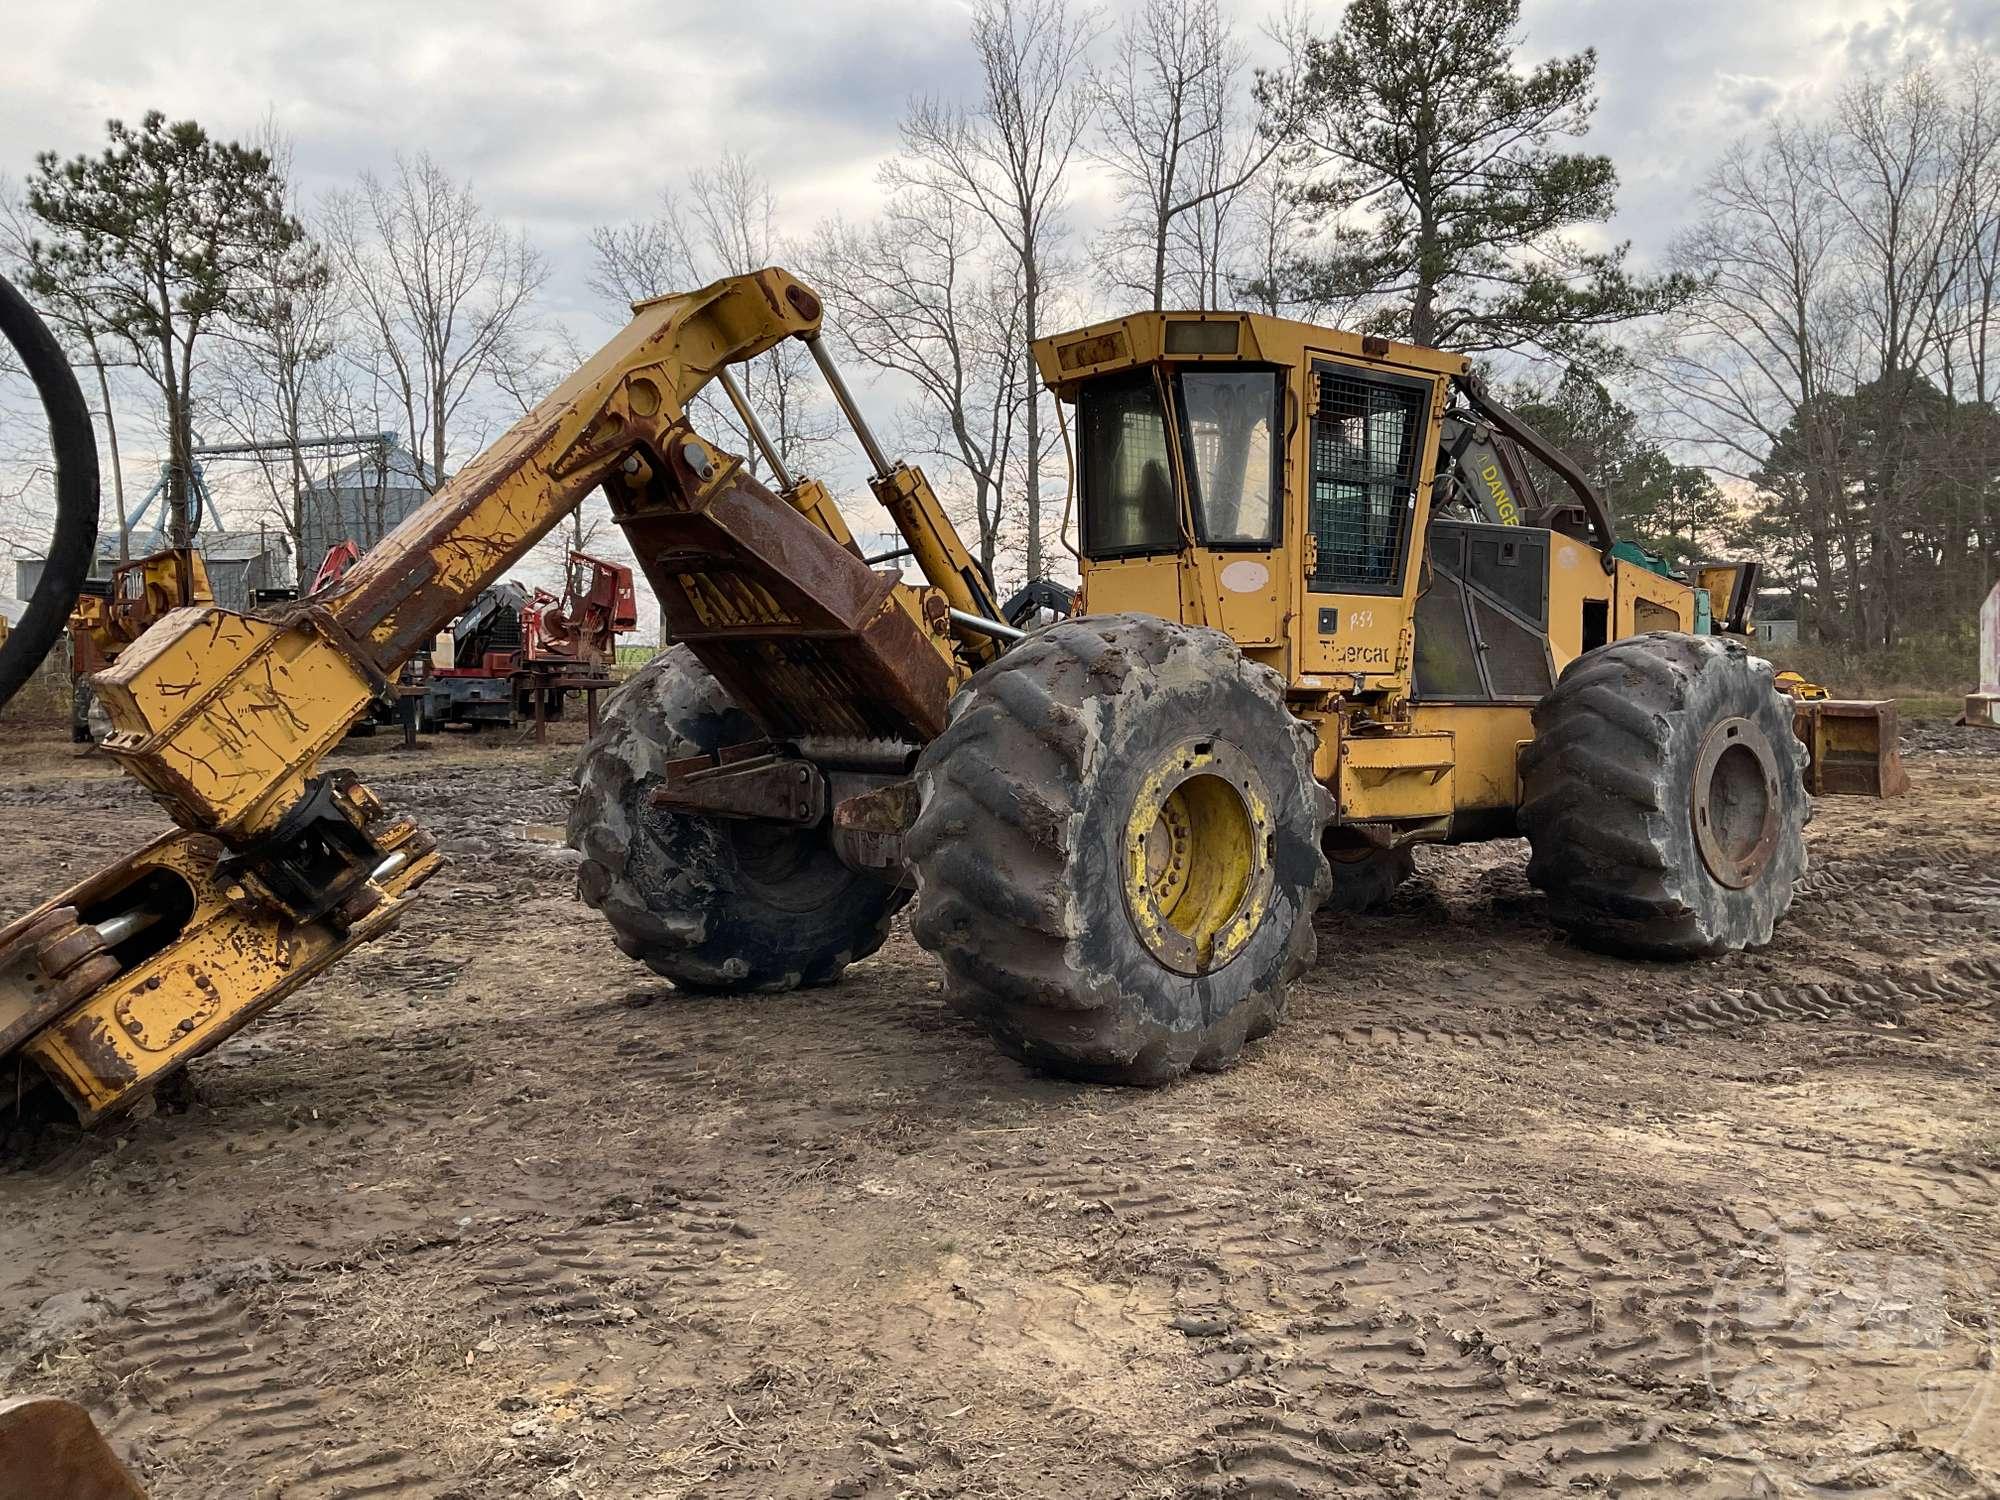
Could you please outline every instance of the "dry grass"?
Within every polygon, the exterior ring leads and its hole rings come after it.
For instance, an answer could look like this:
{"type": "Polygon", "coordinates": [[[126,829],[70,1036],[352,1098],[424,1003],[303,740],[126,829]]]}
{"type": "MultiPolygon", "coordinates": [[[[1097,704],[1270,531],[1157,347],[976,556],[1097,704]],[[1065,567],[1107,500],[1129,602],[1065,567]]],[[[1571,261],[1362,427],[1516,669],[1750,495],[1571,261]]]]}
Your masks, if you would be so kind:
{"type": "Polygon", "coordinates": [[[257,1289],[250,1298],[269,1320],[302,1322],[327,1360],[325,1381],[379,1398],[383,1409],[401,1410],[411,1425],[432,1434],[439,1456],[457,1473],[474,1473],[492,1460],[507,1420],[496,1411],[493,1371],[532,1365],[533,1329],[465,1315],[463,1267],[437,1261],[404,1259],[334,1267],[257,1289]]]}
{"type": "Polygon", "coordinates": [[[1824,685],[1837,696],[1957,702],[1953,712],[1962,706],[1962,695],[1976,688],[1978,669],[1977,639],[1969,629],[1910,638],[1892,648],[1872,648],[1814,643],[1758,648],[1780,670],[1793,670],[1824,685]]]}

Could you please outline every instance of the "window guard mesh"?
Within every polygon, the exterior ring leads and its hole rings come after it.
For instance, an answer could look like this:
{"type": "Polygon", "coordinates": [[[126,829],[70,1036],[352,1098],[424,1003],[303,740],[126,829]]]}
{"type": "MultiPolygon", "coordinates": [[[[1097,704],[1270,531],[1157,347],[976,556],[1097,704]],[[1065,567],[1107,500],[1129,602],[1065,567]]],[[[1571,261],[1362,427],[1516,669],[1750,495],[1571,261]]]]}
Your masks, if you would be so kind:
{"type": "Polygon", "coordinates": [[[1312,426],[1310,523],[1318,554],[1311,586],[1320,591],[1378,590],[1394,586],[1412,509],[1417,466],[1417,443],[1426,393],[1421,386],[1373,381],[1347,371],[1317,371],[1318,395],[1312,426]]]}

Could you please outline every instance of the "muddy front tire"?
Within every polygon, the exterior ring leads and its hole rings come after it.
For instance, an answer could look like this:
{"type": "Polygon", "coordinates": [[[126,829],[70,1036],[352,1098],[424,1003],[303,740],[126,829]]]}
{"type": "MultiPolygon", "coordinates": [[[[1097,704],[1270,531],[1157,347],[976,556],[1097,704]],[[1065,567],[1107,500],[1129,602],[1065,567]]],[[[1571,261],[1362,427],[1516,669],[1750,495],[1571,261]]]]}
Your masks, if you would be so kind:
{"type": "Polygon", "coordinates": [[[1657,631],[1615,642],[1574,660],[1534,712],[1535,738],[1521,758],[1525,794],[1519,821],[1531,844],[1530,881],[1548,893],[1553,919],[1584,945],[1613,953],[1669,959],[1718,954],[1767,944],[1807,866],[1803,831],[1811,810],[1802,780],[1806,750],[1793,734],[1791,702],[1774,688],[1771,666],[1734,641],[1657,631]]]}
{"type": "Polygon", "coordinates": [[[1058,622],[1038,632],[974,677],[954,702],[950,725],[918,758],[921,811],[907,843],[920,883],[913,933],[945,965],[952,1002],[1025,1062],[1067,1075],[1122,1084],[1161,1084],[1193,1068],[1223,1068],[1283,1018],[1289,984],[1316,956],[1312,920],[1329,878],[1320,840],[1331,804],[1311,775],[1313,734],[1288,712],[1276,674],[1247,660],[1225,635],[1137,614],[1058,622]]]}
{"type": "Polygon", "coordinates": [[[577,877],[581,896],[610,922],[619,948],[682,988],[715,991],[776,991],[830,984],[853,962],[877,951],[907,894],[848,869],[835,856],[824,825],[817,829],[663,812],[645,805],[668,761],[758,739],[758,731],[690,652],[677,646],[643,667],[612,700],[583,757],[567,832],[569,845],[583,855],[577,877]]]}

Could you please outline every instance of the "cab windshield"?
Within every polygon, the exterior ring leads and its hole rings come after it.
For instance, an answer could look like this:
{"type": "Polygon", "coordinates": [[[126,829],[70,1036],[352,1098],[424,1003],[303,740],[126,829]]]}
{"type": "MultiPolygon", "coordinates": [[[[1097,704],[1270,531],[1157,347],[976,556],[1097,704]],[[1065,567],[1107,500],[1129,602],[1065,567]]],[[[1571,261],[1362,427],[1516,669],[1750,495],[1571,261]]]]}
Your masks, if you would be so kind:
{"type": "MultiPolygon", "coordinates": [[[[1173,377],[1181,466],[1190,486],[1191,507],[1201,540],[1209,546],[1267,548],[1275,544],[1278,521],[1280,376],[1273,370],[1210,367],[1186,370],[1173,377]]],[[[1181,513],[1160,386],[1150,367],[1088,381],[1079,391],[1079,442],[1084,551],[1094,559],[1179,550],[1182,539],[1181,513]]]]}
{"type": "Polygon", "coordinates": [[[1279,387],[1277,371],[1205,368],[1187,370],[1177,378],[1185,463],[1202,540],[1210,546],[1268,548],[1274,544],[1278,520],[1276,498],[1279,483],[1277,431],[1279,387]]]}

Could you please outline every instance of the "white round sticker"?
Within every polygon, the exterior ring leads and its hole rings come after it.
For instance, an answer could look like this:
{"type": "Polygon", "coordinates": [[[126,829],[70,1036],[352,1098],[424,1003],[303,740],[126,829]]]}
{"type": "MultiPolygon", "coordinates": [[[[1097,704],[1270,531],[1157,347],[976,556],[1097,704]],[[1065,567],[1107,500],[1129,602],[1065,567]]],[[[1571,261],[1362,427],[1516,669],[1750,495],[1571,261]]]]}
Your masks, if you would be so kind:
{"type": "Polygon", "coordinates": [[[1252,593],[1263,589],[1268,584],[1270,576],[1268,567],[1263,563],[1246,560],[1240,560],[1224,567],[1218,576],[1222,587],[1230,591],[1240,593],[1252,593]]]}
{"type": "Polygon", "coordinates": [[[1557,562],[1560,567],[1567,569],[1576,567],[1581,559],[1577,548],[1566,545],[1559,548],[1557,555],[1557,562]]]}

